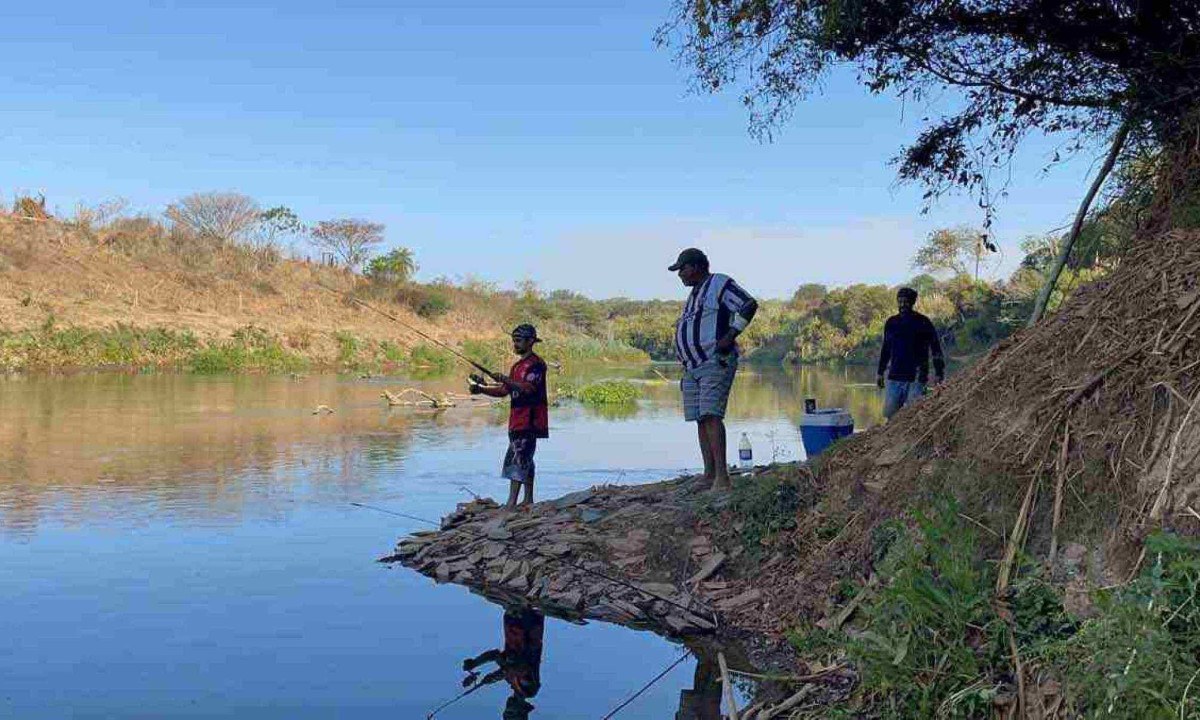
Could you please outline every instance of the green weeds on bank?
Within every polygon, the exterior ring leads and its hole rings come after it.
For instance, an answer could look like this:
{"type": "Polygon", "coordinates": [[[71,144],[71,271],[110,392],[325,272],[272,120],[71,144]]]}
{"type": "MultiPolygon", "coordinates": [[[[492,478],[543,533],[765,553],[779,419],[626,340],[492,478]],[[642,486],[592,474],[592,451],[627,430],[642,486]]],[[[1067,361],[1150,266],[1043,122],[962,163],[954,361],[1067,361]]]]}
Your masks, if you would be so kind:
{"type": "MultiPolygon", "coordinates": [[[[238,329],[227,339],[202,340],[191,332],[160,328],[140,328],[119,323],[103,330],[59,326],[51,315],[40,328],[21,331],[0,331],[0,371],[15,372],[110,369],[135,370],[183,370],[200,373],[291,372],[307,368],[332,366],[355,372],[401,372],[426,377],[441,376],[458,369],[468,372],[447,350],[425,343],[407,349],[390,340],[373,340],[342,329],[326,337],[325,347],[333,349],[322,351],[312,332],[292,331],[282,338],[252,324],[238,329]]],[[[549,356],[553,358],[646,360],[644,353],[622,345],[567,338],[549,356]]],[[[471,341],[463,343],[463,353],[488,367],[504,372],[514,359],[508,340],[471,341]]]]}
{"type": "Polygon", "coordinates": [[[796,515],[800,508],[811,504],[815,496],[811,486],[798,484],[796,478],[780,473],[769,473],[758,477],[744,479],[734,483],[731,505],[740,527],[738,532],[745,548],[752,558],[758,558],[768,540],[780,531],[795,528],[796,515]]]}
{"type": "Polygon", "coordinates": [[[141,329],[119,323],[105,331],[73,327],[59,328],[51,315],[38,329],[13,332],[0,332],[0,369],[7,371],[48,370],[72,367],[106,368],[115,367],[169,367],[183,362],[201,347],[201,343],[192,333],[161,328],[141,329]]]}
{"type": "Polygon", "coordinates": [[[268,334],[265,329],[252,326],[246,326],[235,331],[229,340],[212,342],[192,353],[186,365],[193,372],[210,374],[254,371],[261,372],[294,372],[305,368],[309,365],[305,358],[286,349],[278,339],[268,334]]]}
{"type": "Polygon", "coordinates": [[[1008,639],[1012,632],[1030,685],[1035,674],[1061,683],[1067,710],[1074,716],[1124,718],[1200,718],[1200,542],[1161,532],[1146,540],[1146,566],[1136,580],[1120,588],[1094,592],[1094,613],[1088,618],[1073,617],[1064,609],[1060,592],[1028,562],[1004,601],[1011,614],[1011,632],[994,595],[995,565],[982,555],[974,526],[964,521],[952,501],[939,501],[929,511],[916,514],[880,536],[890,540],[875,568],[879,582],[856,589],[865,594],[852,626],[836,633],[810,628],[788,636],[798,651],[809,656],[841,654],[857,666],[862,680],[849,709],[883,718],[991,718],[997,706],[1015,703],[1016,685],[1008,639]]]}

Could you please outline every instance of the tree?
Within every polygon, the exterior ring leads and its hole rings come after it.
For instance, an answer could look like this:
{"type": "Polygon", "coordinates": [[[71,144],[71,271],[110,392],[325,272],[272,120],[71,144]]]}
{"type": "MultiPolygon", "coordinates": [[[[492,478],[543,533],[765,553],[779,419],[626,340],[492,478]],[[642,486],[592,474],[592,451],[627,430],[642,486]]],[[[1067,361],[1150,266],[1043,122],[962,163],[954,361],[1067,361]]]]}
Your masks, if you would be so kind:
{"type": "Polygon", "coordinates": [[[828,293],[828,289],[825,285],[818,283],[807,283],[801,285],[793,294],[790,303],[793,308],[801,310],[809,310],[818,306],[828,293]]]}
{"type": "Polygon", "coordinates": [[[932,274],[947,272],[953,276],[968,275],[978,281],[979,267],[986,254],[994,248],[982,231],[967,227],[936,230],[929,235],[925,242],[917,251],[912,262],[913,268],[932,274]]]}
{"type": "Polygon", "coordinates": [[[305,229],[303,224],[292,210],[284,206],[277,206],[261,212],[257,216],[253,241],[255,245],[264,248],[277,248],[281,243],[282,238],[293,237],[303,234],[305,229]]]}
{"type": "Polygon", "coordinates": [[[174,224],[202,238],[215,241],[220,244],[232,244],[249,241],[252,233],[258,224],[261,213],[257,203],[250,197],[234,192],[206,192],[189,195],[169,205],[164,214],[174,224]]]}
{"type": "Polygon", "coordinates": [[[309,231],[309,238],[313,245],[336,255],[351,270],[357,269],[369,256],[373,248],[383,243],[384,224],[358,219],[337,219],[317,222],[309,231]]]}
{"type": "Polygon", "coordinates": [[[951,88],[962,101],[951,113],[931,121],[898,158],[900,178],[924,182],[928,199],[954,186],[979,191],[985,204],[989,201],[988,172],[1003,165],[1030,131],[1068,134],[1072,151],[1128,128],[1127,148],[1170,146],[1197,119],[1193,114],[1200,101],[1200,3],[1172,0],[714,0],[679,0],[674,20],[659,31],[658,42],[676,47],[683,61],[692,66],[702,87],[718,92],[748,74],[743,98],[751,113],[751,129],[767,137],[788,117],[795,103],[814,91],[833,66],[851,65],[868,89],[918,100],[951,88]]]}
{"type": "Polygon", "coordinates": [[[366,266],[365,275],[373,281],[388,284],[400,284],[409,280],[418,268],[412,250],[403,247],[399,247],[383,255],[371,259],[366,266]]]}

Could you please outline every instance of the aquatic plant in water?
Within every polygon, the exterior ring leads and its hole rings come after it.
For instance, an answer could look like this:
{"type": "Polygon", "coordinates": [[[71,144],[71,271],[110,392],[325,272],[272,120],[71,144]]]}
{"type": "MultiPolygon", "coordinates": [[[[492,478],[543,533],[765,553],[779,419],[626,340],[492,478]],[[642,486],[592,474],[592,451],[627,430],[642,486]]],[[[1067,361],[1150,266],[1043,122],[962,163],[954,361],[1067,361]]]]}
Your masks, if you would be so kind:
{"type": "Polygon", "coordinates": [[[641,394],[639,388],[626,381],[600,381],[586,386],[577,392],[577,396],[580,401],[589,405],[600,405],[627,404],[635,402],[641,394]]]}

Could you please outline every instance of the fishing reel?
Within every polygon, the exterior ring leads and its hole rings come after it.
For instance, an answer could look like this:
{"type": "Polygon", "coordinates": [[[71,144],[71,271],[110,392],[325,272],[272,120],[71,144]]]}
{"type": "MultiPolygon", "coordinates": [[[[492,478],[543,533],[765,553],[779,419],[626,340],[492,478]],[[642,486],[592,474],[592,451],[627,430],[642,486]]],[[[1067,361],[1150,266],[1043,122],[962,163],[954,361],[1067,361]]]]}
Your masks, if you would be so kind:
{"type": "Polygon", "coordinates": [[[468,388],[474,390],[483,387],[486,383],[483,377],[477,374],[471,374],[468,378],[468,388]]]}

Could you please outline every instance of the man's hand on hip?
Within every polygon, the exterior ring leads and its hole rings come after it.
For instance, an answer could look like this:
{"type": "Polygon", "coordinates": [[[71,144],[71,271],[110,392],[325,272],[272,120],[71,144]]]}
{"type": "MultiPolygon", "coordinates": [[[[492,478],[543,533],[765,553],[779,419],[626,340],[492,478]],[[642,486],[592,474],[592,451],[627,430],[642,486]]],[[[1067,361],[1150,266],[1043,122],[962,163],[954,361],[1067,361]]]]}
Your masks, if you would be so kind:
{"type": "Polygon", "coordinates": [[[736,334],[730,332],[719,339],[716,345],[716,349],[719,354],[728,354],[734,350],[736,346],[736,334]]]}

